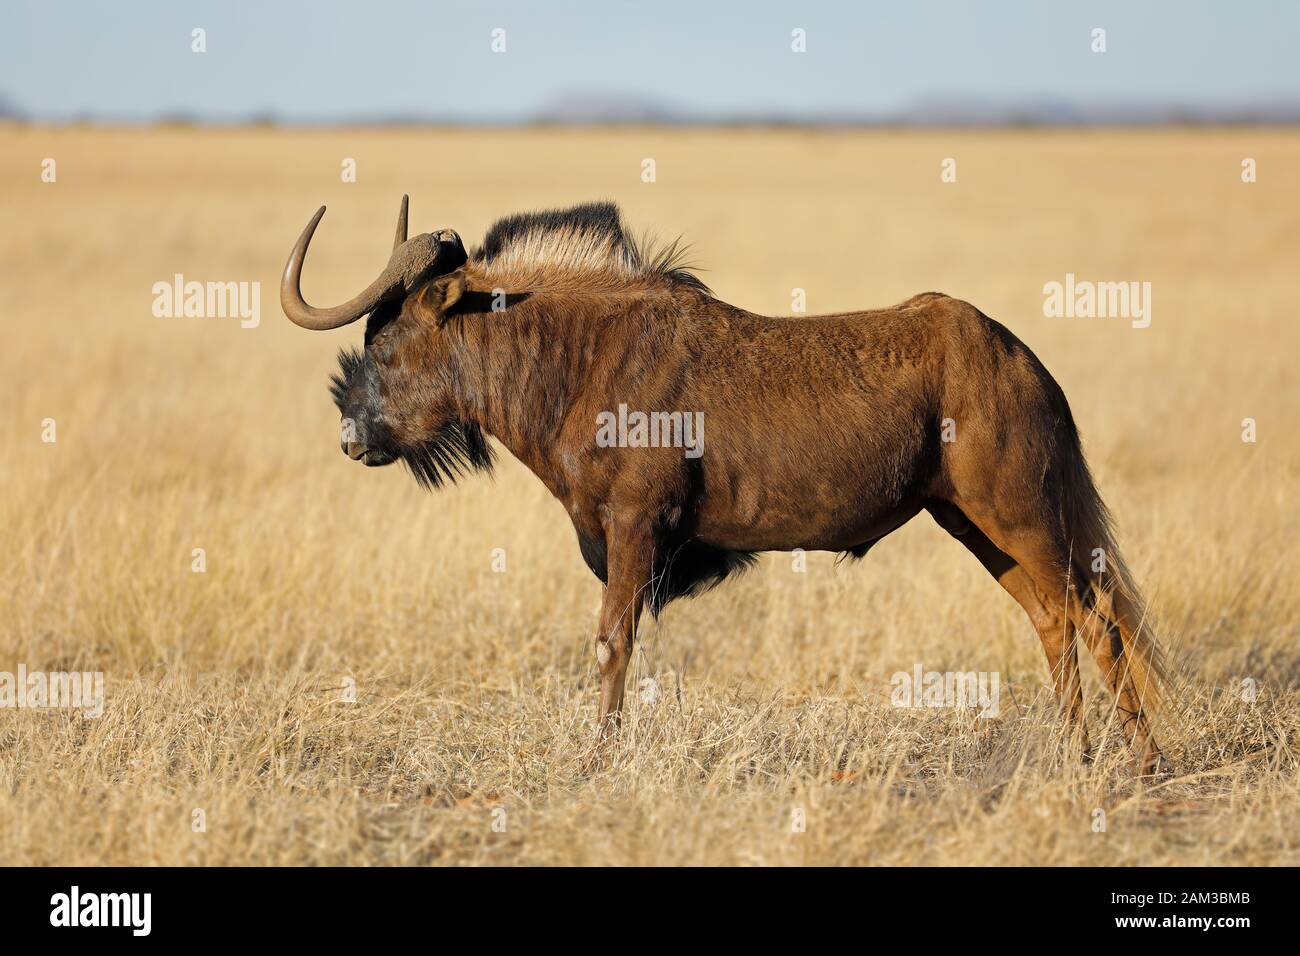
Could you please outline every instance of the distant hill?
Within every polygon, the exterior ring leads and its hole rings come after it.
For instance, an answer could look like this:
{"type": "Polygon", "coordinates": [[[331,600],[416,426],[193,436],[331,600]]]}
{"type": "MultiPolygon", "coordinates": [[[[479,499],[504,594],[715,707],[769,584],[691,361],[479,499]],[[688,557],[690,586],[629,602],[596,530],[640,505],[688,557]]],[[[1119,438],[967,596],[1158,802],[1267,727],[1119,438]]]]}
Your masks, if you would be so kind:
{"type": "Polygon", "coordinates": [[[1053,97],[1012,101],[940,95],[923,98],[899,110],[873,113],[831,109],[799,113],[757,110],[724,114],[710,113],[635,95],[573,94],[546,104],[521,122],[565,125],[754,125],[962,127],[1052,127],[1265,124],[1287,125],[1300,123],[1300,99],[1287,101],[1208,104],[1145,101],[1084,103],[1053,97]]]}
{"type": "Polygon", "coordinates": [[[899,109],[873,112],[829,108],[821,110],[758,109],[717,113],[633,92],[622,93],[577,91],[554,98],[534,109],[507,116],[480,117],[464,114],[374,111],[362,113],[304,115],[266,108],[244,115],[225,113],[214,115],[179,109],[127,116],[79,111],[75,115],[39,116],[25,112],[9,97],[0,91],[0,119],[114,124],[149,122],[166,125],[345,126],[579,126],[655,125],[668,126],[751,126],[977,128],[1204,125],[1300,125],[1300,98],[1216,103],[1161,102],[1136,100],[1083,102],[1057,97],[1005,100],[946,94],[927,95],[899,109]]]}
{"type": "Polygon", "coordinates": [[[649,98],[639,96],[595,93],[575,93],[557,98],[541,107],[528,121],[543,124],[568,125],[611,125],[625,124],[652,125],[675,124],[683,121],[684,112],[672,106],[649,98]]]}
{"type": "Polygon", "coordinates": [[[0,119],[10,119],[23,118],[24,115],[14,102],[2,92],[0,92],[0,119]]]}

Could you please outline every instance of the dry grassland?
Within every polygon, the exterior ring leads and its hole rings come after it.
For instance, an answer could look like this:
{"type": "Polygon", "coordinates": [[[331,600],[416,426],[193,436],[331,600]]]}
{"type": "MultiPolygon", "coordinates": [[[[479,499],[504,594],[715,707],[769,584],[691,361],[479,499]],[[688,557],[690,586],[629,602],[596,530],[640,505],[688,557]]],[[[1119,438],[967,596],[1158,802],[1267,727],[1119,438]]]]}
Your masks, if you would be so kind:
{"type": "Polygon", "coordinates": [[[1081,132],[517,131],[56,130],[0,126],[0,303],[4,317],[0,668],[106,673],[105,713],[91,720],[67,710],[0,709],[0,864],[1272,864],[1300,862],[1296,739],[1300,734],[1296,486],[1300,466],[1295,259],[1300,243],[1300,135],[1280,130],[1081,132]],[[813,313],[885,305],[933,288],[970,300],[1025,339],[1064,386],[1125,546],[1187,680],[1163,739],[1178,775],[1137,786],[1091,662],[1085,662],[1096,762],[1085,766],[1059,733],[1039,644],[1021,610],[924,514],[856,564],[815,553],[801,575],[785,555],[646,626],[634,661],[633,692],[628,724],[599,769],[582,772],[597,700],[591,640],[600,596],[561,507],[508,455],[496,477],[425,495],[399,469],[364,470],[341,455],[326,381],[336,350],[361,332],[303,333],[278,313],[277,277],[293,239],[321,201],[331,206],[304,276],[308,298],[341,301],[386,262],[397,199],[411,193],[413,232],[451,225],[472,243],[498,214],[598,197],[616,198],[635,227],[687,237],[719,296],[754,311],[785,313],[798,286],[813,313]],[[890,676],[921,663],[927,670],[998,671],[1004,685],[1000,716],[891,707],[890,676]],[[1152,281],[1152,322],[1044,318],[1042,286],[1070,272],[1083,279],[1152,281]],[[151,285],[173,277],[261,282],[261,321],[153,317],[151,285]],[[958,159],[958,183],[939,183],[942,158],[958,159]],[[1245,156],[1259,161],[1259,183],[1239,182],[1245,156]],[[357,159],[359,182],[340,183],[343,158],[357,159]],[[57,160],[57,183],[39,182],[42,158],[57,160]],[[657,183],[640,182],[642,158],[656,159],[657,183]],[[205,549],[207,573],[191,573],[193,548],[205,549]],[[1257,420],[1258,441],[1242,442],[1242,419],[1257,420]],[[492,572],[492,549],[506,549],[506,573],[492,572]],[[55,419],[57,442],[41,441],[45,418],[55,419]]]}

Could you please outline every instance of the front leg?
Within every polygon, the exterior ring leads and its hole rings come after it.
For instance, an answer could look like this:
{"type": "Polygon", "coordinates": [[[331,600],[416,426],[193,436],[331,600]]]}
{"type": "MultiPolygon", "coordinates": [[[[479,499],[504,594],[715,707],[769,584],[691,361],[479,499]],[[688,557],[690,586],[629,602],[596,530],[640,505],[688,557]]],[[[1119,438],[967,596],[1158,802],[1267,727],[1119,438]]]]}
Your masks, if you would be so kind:
{"type": "Polygon", "coordinates": [[[622,512],[608,506],[602,516],[607,550],[607,582],[604,592],[595,649],[601,677],[600,726],[602,734],[619,724],[627,667],[631,656],[637,624],[653,571],[655,542],[650,520],[639,514],[622,512]]]}

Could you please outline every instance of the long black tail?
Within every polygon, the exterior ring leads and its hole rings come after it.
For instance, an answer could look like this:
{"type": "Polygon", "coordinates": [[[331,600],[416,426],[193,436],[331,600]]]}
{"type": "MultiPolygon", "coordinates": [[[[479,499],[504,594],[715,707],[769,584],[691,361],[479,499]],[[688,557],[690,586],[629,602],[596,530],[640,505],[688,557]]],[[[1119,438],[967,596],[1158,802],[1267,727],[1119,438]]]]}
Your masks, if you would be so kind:
{"type": "Polygon", "coordinates": [[[1071,425],[1072,439],[1062,445],[1062,521],[1076,570],[1092,592],[1092,607],[1103,613],[1110,608],[1109,617],[1119,630],[1126,660],[1144,711],[1151,716],[1158,711],[1170,685],[1170,675],[1165,656],[1148,618],[1146,603],[1117,546],[1111,516],[1100,496],[1083,454],[1077,433],[1071,425]],[[1102,562],[1097,561],[1096,549],[1101,549],[1102,562]],[[1100,564],[1105,570],[1093,570],[1100,564]]]}

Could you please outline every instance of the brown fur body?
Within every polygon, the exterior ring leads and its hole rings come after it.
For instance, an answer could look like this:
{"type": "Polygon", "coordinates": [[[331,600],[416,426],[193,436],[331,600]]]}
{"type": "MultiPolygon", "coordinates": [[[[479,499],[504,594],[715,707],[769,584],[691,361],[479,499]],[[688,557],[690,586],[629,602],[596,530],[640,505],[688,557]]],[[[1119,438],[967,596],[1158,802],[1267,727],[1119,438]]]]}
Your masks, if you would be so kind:
{"type": "Polygon", "coordinates": [[[923,509],[967,547],[1026,611],[1041,639],[1064,712],[1083,734],[1076,636],[1092,651],[1116,696],[1118,710],[1145,771],[1161,758],[1146,723],[1162,674],[1159,651],[1143,619],[1141,600],[1115,548],[1106,512],[1091,481],[1064,394],[1034,355],[1010,332],[969,304],[932,292],[890,308],[809,318],[767,318],[724,304],[666,258],[650,264],[617,225],[560,213],[506,220],[465,263],[370,317],[366,348],[378,383],[359,398],[360,383],[343,381],[337,389],[341,410],[369,405],[391,448],[414,448],[449,425],[494,436],[545,483],[574,523],[583,557],[606,587],[596,643],[603,727],[617,722],[639,612],[709,586],[766,550],[828,550],[860,555],[923,509]],[[597,417],[622,405],[634,410],[703,413],[703,456],[689,459],[680,447],[599,447],[597,417]],[[1098,548],[1108,562],[1102,573],[1091,570],[1098,548]]]}

